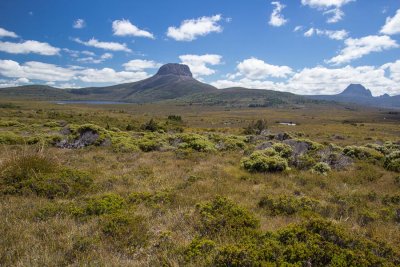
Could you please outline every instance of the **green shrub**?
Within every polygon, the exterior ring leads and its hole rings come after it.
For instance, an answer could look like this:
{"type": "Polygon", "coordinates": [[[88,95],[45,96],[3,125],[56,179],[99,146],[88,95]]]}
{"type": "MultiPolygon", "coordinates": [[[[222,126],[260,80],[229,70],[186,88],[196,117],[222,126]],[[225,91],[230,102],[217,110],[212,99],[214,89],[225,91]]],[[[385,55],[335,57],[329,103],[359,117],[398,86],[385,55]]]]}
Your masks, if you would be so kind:
{"type": "Polygon", "coordinates": [[[95,215],[110,214],[115,213],[121,210],[125,205],[126,204],[124,198],[116,194],[115,194],[109,193],[111,194],[107,194],[91,198],[87,203],[86,209],[86,213],[89,215],[95,215]]]}
{"type": "Polygon", "coordinates": [[[364,210],[359,213],[358,223],[362,226],[365,226],[375,221],[379,218],[379,214],[376,213],[371,211],[365,210],[364,210]]]}
{"type": "Polygon", "coordinates": [[[180,123],[183,122],[182,117],[179,115],[169,115],[167,119],[171,121],[178,122],[180,123]]]}
{"type": "Polygon", "coordinates": [[[271,147],[283,158],[290,158],[293,152],[293,151],[292,147],[286,144],[282,143],[276,143],[271,147]]]}
{"type": "Polygon", "coordinates": [[[244,248],[240,246],[234,245],[227,245],[219,248],[216,256],[213,262],[213,266],[218,266],[222,267],[225,266],[238,267],[242,267],[261,266],[260,256],[258,255],[257,251],[250,249],[244,248]]]}
{"type": "Polygon", "coordinates": [[[111,135],[111,139],[112,147],[115,152],[120,152],[124,153],[131,152],[135,152],[140,151],[139,146],[138,148],[137,140],[133,139],[132,137],[125,133],[119,133],[117,134],[113,134],[111,135]]]}
{"type": "Polygon", "coordinates": [[[383,154],[379,152],[374,149],[366,147],[348,146],[344,148],[343,153],[347,156],[358,159],[362,160],[363,159],[368,159],[379,160],[383,158],[383,154]]]}
{"type": "Polygon", "coordinates": [[[0,127],[6,127],[19,126],[20,126],[24,125],[19,122],[14,120],[10,121],[0,121],[0,127]]]}
{"type": "Polygon", "coordinates": [[[265,155],[265,152],[261,151],[255,151],[249,156],[251,157],[244,157],[241,161],[241,163],[242,167],[251,172],[280,172],[288,169],[288,164],[287,160],[279,156],[269,156],[265,155]]]}
{"type": "Polygon", "coordinates": [[[0,145],[4,144],[9,145],[22,144],[24,143],[24,139],[22,136],[18,135],[13,132],[5,131],[1,132],[0,133],[0,145]]]}
{"type": "Polygon", "coordinates": [[[85,172],[65,168],[53,173],[45,174],[41,176],[33,177],[26,182],[25,186],[29,188],[39,196],[50,198],[61,197],[71,197],[80,195],[90,191],[91,187],[93,183],[93,179],[85,172]]]}
{"type": "Polygon", "coordinates": [[[142,151],[147,152],[159,150],[162,144],[159,141],[155,140],[143,139],[139,141],[138,144],[139,147],[142,151]]]}
{"type": "Polygon", "coordinates": [[[187,249],[184,252],[186,260],[189,261],[194,259],[198,257],[201,257],[203,261],[208,261],[203,258],[208,258],[216,246],[215,242],[209,239],[205,238],[194,238],[191,242],[187,249]]]}
{"type": "Polygon", "coordinates": [[[400,172],[400,150],[390,153],[385,159],[384,166],[387,170],[398,172],[400,172]]]}
{"type": "Polygon", "coordinates": [[[135,215],[131,213],[123,212],[118,212],[110,214],[104,216],[101,221],[101,228],[104,235],[107,240],[111,241],[112,245],[118,250],[123,251],[127,253],[131,253],[135,252],[138,248],[143,247],[147,244],[150,236],[149,232],[149,228],[146,220],[144,217],[135,215]]]}
{"type": "Polygon", "coordinates": [[[202,236],[208,236],[212,237],[217,235],[230,234],[240,236],[245,235],[257,228],[259,224],[258,220],[248,211],[229,200],[223,197],[217,197],[209,202],[197,204],[196,207],[197,212],[200,218],[199,230],[202,236]]]}
{"type": "Polygon", "coordinates": [[[329,172],[331,171],[331,169],[329,165],[327,163],[323,162],[318,162],[320,163],[315,164],[312,169],[313,172],[320,174],[325,175],[329,172]]]}
{"type": "Polygon", "coordinates": [[[307,211],[316,211],[321,207],[318,201],[307,197],[303,197],[283,196],[273,197],[265,196],[259,201],[258,206],[263,209],[267,211],[270,215],[292,215],[296,213],[307,211]]]}
{"type": "Polygon", "coordinates": [[[175,199],[175,194],[169,191],[161,191],[152,193],[148,192],[135,192],[130,194],[129,197],[129,202],[134,204],[143,203],[147,204],[151,206],[156,207],[159,205],[167,205],[173,203],[175,199]]]}
{"type": "Polygon", "coordinates": [[[179,144],[179,148],[184,149],[190,148],[197,151],[202,152],[210,152],[215,151],[215,147],[214,143],[210,142],[207,138],[201,135],[197,134],[180,134],[176,136],[176,139],[179,139],[183,142],[179,144]]]}

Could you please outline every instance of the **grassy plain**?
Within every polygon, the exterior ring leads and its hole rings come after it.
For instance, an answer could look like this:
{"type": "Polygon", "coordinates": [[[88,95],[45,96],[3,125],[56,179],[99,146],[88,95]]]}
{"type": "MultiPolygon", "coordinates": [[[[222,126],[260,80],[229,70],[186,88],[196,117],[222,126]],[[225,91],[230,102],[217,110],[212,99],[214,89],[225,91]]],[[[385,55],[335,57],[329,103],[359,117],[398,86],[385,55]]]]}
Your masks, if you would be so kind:
{"type": "Polygon", "coordinates": [[[215,106],[161,104],[131,105],[60,105],[44,102],[21,102],[1,99],[0,107],[0,266],[262,266],[349,266],[400,266],[400,174],[385,167],[385,160],[400,147],[400,112],[341,105],[321,104],[275,108],[234,108],[215,106]],[[246,170],[241,162],[264,144],[283,143],[276,138],[279,133],[288,133],[290,140],[311,140],[319,145],[311,155],[311,166],[295,165],[292,156],[288,155],[289,168],[283,171],[257,172],[246,170]],[[312,165],[322,160],[317,152],[337,145],[337,153],[343,156],[345,146],[363,147],[375,143],[379,148],[370,148],[381,155],[348,156],[351,163],[342,168],[321,173],[314,171],[312,165]],[[82,148],[61,148],[56,145],[63,137],[70,141],[79,137],[79,125],[99,126],[98,135],[111,142],[94,143],[82,148]],[[243,128],[259,119],[267,120],[268,130],[260,135],[244,135],[243,128]],[[157,130],[144,127],[152,118],[156,122],[157,130]],[[276,122],[295,122],[296,126],[281,125],[276,122]],[[182,120],[174,118],[168,115],[180,116],[182,120]]]}

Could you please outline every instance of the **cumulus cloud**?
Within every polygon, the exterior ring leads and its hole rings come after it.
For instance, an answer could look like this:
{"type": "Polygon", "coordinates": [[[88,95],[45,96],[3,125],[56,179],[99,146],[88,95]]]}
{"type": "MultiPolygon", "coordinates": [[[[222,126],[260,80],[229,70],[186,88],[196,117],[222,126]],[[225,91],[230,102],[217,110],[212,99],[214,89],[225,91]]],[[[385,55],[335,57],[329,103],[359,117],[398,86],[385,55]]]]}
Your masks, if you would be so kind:
{"type": "Polygon", "coordinates": [[[130,71],[126,70],[122,71],[117,71],[113,69],[109,68],[95,69],[97,68],[84,68],[77,66],[62,67],[52,64],[34,61],[26,62],[22,64],[12,60],[0,60],[0,75],[6,77],[11,78],[33,80],[37,80],[55,85],[59,82],[63,82],[71,84],[75,84],[76,82],[93,83],[97,84],[100,83],[108,83],[112,84],[132,82],[144,79],[150,76],[144,71],[130,71]]]}
{"type": "Polygon", "coordinates": [[[215,70],[208,67],[207,65],[216,65],[221,64],[221,62],[222,56],[214,54],[197,55],[187,54],[188,55],[183,55],[179,56],[180,59],[182,63],[187,65],[190,67],[191,71],[195,77],[211,75],[215,73],[215,70]]]}
{"type": "Polygon", "coordinates": [[[16,33],[9,31],[3,28],[0,28],[0,38],[5,37],[17,38],[19,36],[16,33]]]}
{"type": "Polygon", "coordinates": [[[303,26],[300,25],[296,26],[293,30],[293,32],[297,32],[303,29],[303,26]]]}
{"type": "Polygon", "coordinates": [[[49,56],[59,54],[60,49],[52,46],[49,44],[44,42],[40,42],[32,40],[28,40],[21,43],[5,42],[1,42],[0,40],[0,51],[1,51],[14,54],[27,54],[32,53],[49,56]]]}
{"type": "Polygon", "coordinates": [[[81,29],[85,27],[86,25],[86,23],[84,19],[79,19],[75,20],[73,24],[73,28],[77,29],[81,29]]]}
{"type": "Polygon", "coordinates": [[[29,79],[23,78],[19,78],[17,79],[0,79],[0,88],[11,87],[13,87],[25,85],[30,83],[29,79]]]}
{"type": "Polygon", "coordinates": [[[373,52],[379,52],[390,49],[394,48],[398,48],[399,46],[396,41],[392,39],[388,36],[383,36],[371,35],[367,36],[357,39],[349,38],[345,40],[345,47],[338,53],[340,54],[336,56],[327,61],[328,63],[335,64],[340,64],[347,63],[356,59],[358,59],[373,52]]]}
{"type": "Polygon", "coordinates": [[[121,20],[114,20],[112,24],[113,34],[117,36],[127,36],[144,37],[152,39],[154,39],[154,35],[151,33],[147,31],[139,29],[138,27],[134,25],[128,20],[123,19],[121,20]]]}
{"type": "Polygon", "coordinates": [[[302,5],[308,6],[312,8],[315,8],[319,10],[324,10],[323,14],[326,15],[331,16],[327,19],[327,23],[335,23],[343,19],[344,15],[344,13],[341,9],[342,6],[351,2],[356,1],[354,0],[303,0],[301,1],[302,5]]]}
{"type": "Polygon", "coordinates": [[[109,53],[105,53],[98,57],[93,53],[88,51],[83,51],[80,53],[89,52],[89,53],[90,56],[86,57],[78,58],[75,60],[78,62],[85,63],[98,64],[104,62],[105,60],[113,58],[113,54],[109,53]]]}
{"type": "Polygon", "coordinates": [[[126,71],[142,71],[146,69],[152,69],[161,67],[161,64],[156,62],[152,60],[148,60],[134,59],[136,60],[131,60],[123,65],[126,71]]]}
{"type": "Polygon", "coordinates": [[[167,32],[167,36],[177,41],[192,41],[196,39],[200,36],[204,36],[209,34],[213,32],[222,32],[222,27],[218,23],[223,17],[219,14],[214,16],[208,17],[205,16],[197,19],[184,20],[179,27],[174,27],[172,26],[168,28],[167,32]]]}
{"type": "Polygon", "coordinates": [[[305,35],[303,36],[310,37],[314,35],[314,34],[327,37],[334,40],[344,40],[342,39],[348,38],[347,37],[349,33],[345,30],[335,30],[337,31],[331,30],[324,30],[311,28],[303,34],[305,35]]]}
{"type": "Polygon", "coordinates": [[[271,4],[275,6],[270,17],[269,24],[275,27],[279,27],[282,26],[288,22],[288,20],[284,18],[285,17],[281,14],[282,10],[286,7],[278,1],[271,2],[271,4]]]}
{"type": "Polygon", "coordinates": [[[351,83],[361,83],[372,91],[373,95],[377,96],[386,93],[393,95],[400,94],[400,89],[397,84],[400,78],[400,60],[395,62],[386,64],[380,67],[368,66],[360,66],[358,67],[346,66],[342,68],[328,68],[321,66],[310,68],[305,68],[295,73],[284,81],[276,82],[265,79],[250,79],[246,78],[217,80],[211,84],[219,88],[224,88],[237,86],[256,89],[268,89],[280,91],[287,91],[302,95],[325,94],[336,94],[341,92],[351,83]],[[384,74],[387,68],[390,72],[389,77],[384,74]]]}
{"type": "Polygon", "coordinates": [[[237,65],[238,74],[237,72],[236,76],[243,76],[249,79],[263,79],[269,77],[282,78],[286,77],[292,73],[292,69],[287,66],[282,66],[274,65],[267,63],[262,60],[252,57],[253,58],[245,59],[237,65]]]}
{"type": "Polygon", "coordinates": [[[391,35],[400,33],[400,9],[398,9],[396,13],[393,17],[388,17],[385,24],[380,31],[383,34],[391,35]]]}
{"type": "Polygon", "coordinates": [[[98,41],[97,39],[93,38],[88,41],[83,41],[78,38],[75,38],[74,41],[78,43],[82,44],[86,46],[98,48],[106,50],[117,51],[133,52],[132,51],[132,50],[128,48],[126,44],[125,43],[111,42],[106,42],[98,41]]]}

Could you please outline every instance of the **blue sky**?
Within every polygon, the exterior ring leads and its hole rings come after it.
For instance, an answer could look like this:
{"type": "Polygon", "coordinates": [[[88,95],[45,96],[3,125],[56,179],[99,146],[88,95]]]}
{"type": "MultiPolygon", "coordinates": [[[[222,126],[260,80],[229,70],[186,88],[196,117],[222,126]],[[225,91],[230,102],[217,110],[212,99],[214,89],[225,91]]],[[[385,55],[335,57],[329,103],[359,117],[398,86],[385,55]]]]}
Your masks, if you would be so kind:
{"type": "Polygon", "coordinates": [[[201,1],[177,0],[97,1],[5,0],[0,2],[0,87],[39,83],[64,88],[91,86],[104,86],[112,84],[137,81],[153,75],[161,64],[172,62],[181,62],[189,65],[196,78],[221,88],[233,86],[294,92],[300,94],[331,94],[340,92],[350,83],[362,83],[376,95],[387,93],[394,95],[400,93],[400,0],[284,0],[278,1],[256,0],[205,0],[201,1]]]}

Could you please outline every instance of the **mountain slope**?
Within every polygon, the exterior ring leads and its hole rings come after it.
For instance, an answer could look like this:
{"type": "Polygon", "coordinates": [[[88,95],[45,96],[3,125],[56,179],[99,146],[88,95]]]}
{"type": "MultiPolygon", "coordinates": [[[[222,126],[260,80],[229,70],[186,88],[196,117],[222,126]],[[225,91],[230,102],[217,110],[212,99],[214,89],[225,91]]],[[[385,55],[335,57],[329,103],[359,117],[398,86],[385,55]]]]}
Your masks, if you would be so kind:
{"type": "Polygon", "coordinates": [[[180,64],[166,64],[160,68],[156,75],[141,81],[100,88],[88,88],[69,90],[69,93],[84,99],[109,100],[138,103],[159,101],[178,98],[197,93],[207,93],[217,91],[215,87],[198,81],[192,77],[192,74],[188,66],[180,64]]]}

